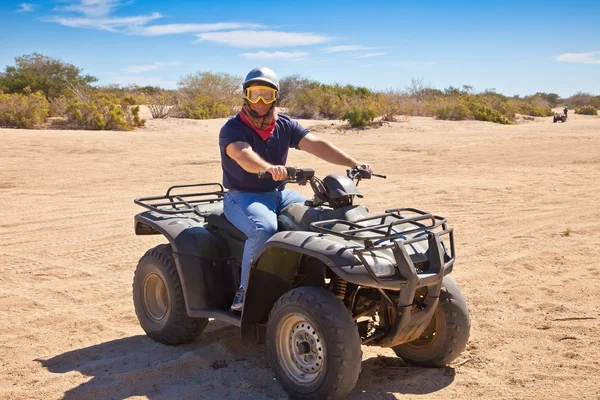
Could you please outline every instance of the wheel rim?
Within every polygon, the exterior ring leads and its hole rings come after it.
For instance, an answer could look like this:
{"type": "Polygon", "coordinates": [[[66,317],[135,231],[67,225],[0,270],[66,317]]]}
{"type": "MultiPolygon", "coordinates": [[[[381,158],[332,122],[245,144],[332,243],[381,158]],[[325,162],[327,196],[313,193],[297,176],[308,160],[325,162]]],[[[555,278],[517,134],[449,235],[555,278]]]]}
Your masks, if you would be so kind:
{"type": "Polygon", "coordinates": [[[440,319],[437,315],[437,310],[433,314],[433,316],[430,322],[426,328],[417,339],[405,344],[414,348],[424,348],[430,346],[434,343],[438,336],[437,334],[440,330],[440,319]]]}
{"type": "Polygon", "coordinates": [[[167,287],[163,279],[157,273],[151,273],[145,276],[143,287],[143,301],[146,312],[149,317],[156,321],[160,321],[164,319],[169,310],[170,302],[167,287]]]}
{"type": "Polygon", "coordinates": [[[279,353],[279,360],[288,376],[299,384],[307,385],[316,381],[321,375],[324,370],[325,356],[324,358],[325,350],[324,343],[315,325],[304,316],[299,314],[293,314],[288,316],[280,323],[277,332],[279,353]]]}

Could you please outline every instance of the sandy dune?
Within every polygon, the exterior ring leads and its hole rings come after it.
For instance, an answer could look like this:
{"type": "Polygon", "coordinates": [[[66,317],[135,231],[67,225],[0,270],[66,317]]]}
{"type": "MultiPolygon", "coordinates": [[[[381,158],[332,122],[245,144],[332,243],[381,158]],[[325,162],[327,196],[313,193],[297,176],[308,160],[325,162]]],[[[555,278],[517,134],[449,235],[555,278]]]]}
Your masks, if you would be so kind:
{"type": "MultiPolygon", "coordinates": [[[[442,369],[409,368],[389,350],[365,346],[362,375],[350,399],[430,398],[600,399],[600,259],[600,117],[571,116],[566,124],[553,124],[550,117],[511,126],[477,122],[445,122],[422,117],[368,131],[342,133],[322,121],[301,121],[327,138],[389,176],[387,181],[362,182],[360,187],[373,211],[395,206],[412,206],[447,216],[456,230],[458,260],[453,274],[467,296],[472,315],[472,334],[467,350],[452,366],[442,369]]],[[[141,210],[131,202],[136,196],[160,194],[171,184],[221,180],[216,134],[224,121],[169,120],[149,121],[146,128],[130,132],[40,131],[0,129],[0,314],[0,399],[51,399],[55,398],[246,399],[287,398],[268,367],[264,346],[242,347],[236,328],[213,322],[195,343],[177,348],[160,345],[145,337],[132,310],[131,285],[135,265],[146,249],[165,241],[159,237],[136,237],[133,233],[133,215],[141,210]]],[[[294,150],[289,164],[315,168],[320,176],[342,170],[294,150]]]]}

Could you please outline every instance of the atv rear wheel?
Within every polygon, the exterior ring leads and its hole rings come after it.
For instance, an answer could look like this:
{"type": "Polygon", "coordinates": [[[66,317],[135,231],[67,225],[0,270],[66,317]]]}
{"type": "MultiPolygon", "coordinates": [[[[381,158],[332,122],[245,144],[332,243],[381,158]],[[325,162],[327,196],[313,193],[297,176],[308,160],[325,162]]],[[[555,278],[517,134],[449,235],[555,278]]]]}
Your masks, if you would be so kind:
{"type": "Polygon", "coordinates": [[[148,251],[140,260],[135,272],[133,286],[133,296],[135,311],[141,326],[149,337],[163,344],[174,345],[190,342],[200,334],[208,323],[208,318],[192,318],[187,315],[181,284],[175,263],[173,258],[171,245],[162,244],[148,251]]]}
{"type": "Polygon", "coordinates": [[[278,380],[292,398],[303,399],[315,398],[342,399],[355,387],[361,368],[362,353],[361,343],[356,324],[343,303],[332,294],[321,288],[315,287],[300,287],[287,292],[274,305],[270,313],[267,330],[266,342],[270,360],[278,380]]]}
{"type": "Polygon", "coordinates": [[[443,281],[438,305],[430,323],[418,339],[392,348],[398,356],[408,363],[416,365],[431,367],[443,367],[458,357],[466,346],[470,332],[470,316],[465,297],[458,286],[450,276],[446,276],[443,281]]]}

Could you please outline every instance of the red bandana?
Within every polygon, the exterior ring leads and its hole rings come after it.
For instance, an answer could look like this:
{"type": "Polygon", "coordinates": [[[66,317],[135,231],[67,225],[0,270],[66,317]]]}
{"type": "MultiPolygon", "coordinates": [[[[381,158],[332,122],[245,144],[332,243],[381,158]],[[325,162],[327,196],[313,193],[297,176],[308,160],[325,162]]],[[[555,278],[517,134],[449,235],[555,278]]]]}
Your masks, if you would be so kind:
{"type": "Polygon", "coordinates": [[[265,104],[261,101],[251,107],[247,100],[239,113],[239,114],[243,122],[253,129],[263,140],[267,140],[274,131],[277,118],[277,113],[274,106],[265,104]],[[263,116],[256,117],[252,115],[252,110],[263,116]]]}
{"type": "Polygon", "coordinates": [[[263,130],[253,126],[252,124],[244,114],[245,113],[239,112],[240,117],[244,123],[250,127],[265,141],[270,137],[273,132],[275,128],[275,121],[274,121],[263,130]]]}

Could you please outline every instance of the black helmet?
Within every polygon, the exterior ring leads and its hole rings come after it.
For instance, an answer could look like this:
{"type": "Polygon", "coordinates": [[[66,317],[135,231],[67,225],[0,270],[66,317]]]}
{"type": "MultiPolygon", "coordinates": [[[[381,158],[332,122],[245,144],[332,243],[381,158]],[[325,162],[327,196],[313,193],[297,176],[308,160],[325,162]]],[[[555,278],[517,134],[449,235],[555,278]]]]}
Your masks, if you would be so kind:
{"type": "Polygon", "coordinates": [[[252,70],[248,73],[243,83],[243,89],[246,89],[251,83],[256,82],[263,82],[268,84],[272,86],[277,90],[279,90],[279,81],[275,73],[270,69],[266,67],[260,67],[252,70]]]}

